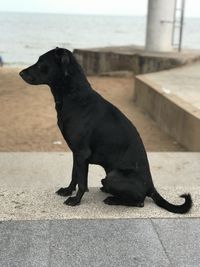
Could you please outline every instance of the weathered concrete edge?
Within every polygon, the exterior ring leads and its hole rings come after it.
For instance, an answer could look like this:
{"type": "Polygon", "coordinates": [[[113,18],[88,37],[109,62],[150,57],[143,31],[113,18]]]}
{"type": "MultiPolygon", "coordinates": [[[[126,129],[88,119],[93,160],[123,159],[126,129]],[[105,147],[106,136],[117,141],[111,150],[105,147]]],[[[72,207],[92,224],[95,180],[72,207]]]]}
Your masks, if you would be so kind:
{"type": "Polygon", "coordinates": [[[140,49],[130,50],[126,49],[126,51],[120,50],[120,47],[115,47],[112,51],[112,47],[108,48],[102,48],[80,49],[74,49],[73,53],[83,68],[87,75],[99,75],[103,73],[118,71],[132,71],[135,75],[159,71],[173,68],[191,63],[200,60],[200,55],[191,53],[180,55],[176,53],[148,53],[145,51],[140,49]]]}
{"type": "Polygon", "coordinates": [[[87,75],[97,75],[108,72],[119,71],[133,71],[133,69],[136,69],[135,55],[133,55],[129,53],[126,54],[116,53],[108,51],[101,51],[101,52],[93,50],[89,50],[75,49],[73,53],[83,68],[87,75]]]}
{"type": "Polygon", "coordinates": [[[196,108],[190,104],[186,102],[177,96],[172,94],[168,94],[163,91],[161,86],[151,81],[142,75],[137,75],[135,81],[135,96],[134,96],[136,103],[150,115],[158,124],[160,128],[177,140],[181,144],[185,147],[190,151],[200,151],[200,111],[196,108]]]}

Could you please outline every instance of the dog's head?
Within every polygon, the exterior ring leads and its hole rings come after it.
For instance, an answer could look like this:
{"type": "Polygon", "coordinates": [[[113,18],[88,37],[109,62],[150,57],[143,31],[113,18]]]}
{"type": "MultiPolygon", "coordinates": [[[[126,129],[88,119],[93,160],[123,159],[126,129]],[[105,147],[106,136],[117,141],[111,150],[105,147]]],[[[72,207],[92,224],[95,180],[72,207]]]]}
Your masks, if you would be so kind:
{"type": "Polygon", "coordinates": [[[57,47],[56,49],[51,50],[44,54],[40,56],[37,62],[33,65],[23,70],[19,73],[22,78],[28,83],[34,85],[46,84],[49,85],[53,84],[56,81],[62,80],[65,77],[69,75],[70,71],[70,66],[74,64],[73,63],[74,58],[72,54],[69,50],[57,47]]]}

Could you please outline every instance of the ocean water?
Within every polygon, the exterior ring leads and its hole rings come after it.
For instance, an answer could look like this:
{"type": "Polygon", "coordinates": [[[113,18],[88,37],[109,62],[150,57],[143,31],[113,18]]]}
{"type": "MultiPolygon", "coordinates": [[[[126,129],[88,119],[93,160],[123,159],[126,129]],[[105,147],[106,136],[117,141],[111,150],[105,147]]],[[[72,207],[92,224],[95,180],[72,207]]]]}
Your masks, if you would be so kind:
{"type": "MultiPolygon", "coordinates": [[[[83,48],[125,45],[144,45],[145,39],[146,17],[108,16],[77,15],[45,14],[8,13],[0,12],[0,54],[7,65],[29,65],[36,61],[39,55],[57,46],[66,48],[72,50],[75,48],[83,48]]],[[[183,48],[189,48],[200,49],[200,18],[186,18],[185,21],[183,37],[183,48]]]]}

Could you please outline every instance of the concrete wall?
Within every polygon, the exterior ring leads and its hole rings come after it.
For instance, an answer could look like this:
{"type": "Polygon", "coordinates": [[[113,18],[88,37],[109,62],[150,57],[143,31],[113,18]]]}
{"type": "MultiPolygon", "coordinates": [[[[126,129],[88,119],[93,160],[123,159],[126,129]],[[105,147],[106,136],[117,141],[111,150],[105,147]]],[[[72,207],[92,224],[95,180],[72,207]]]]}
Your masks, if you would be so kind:
{"type": "Polygon", "coordinates": [[[139,55],[138,58],[137,62],[138,66],[137,65],[137,70],[136,74],[142,74],[160,71],[160,70],[164,70],[174,68],[181,65],[185,64],[184,62],[179,59],[168,57],[164,57],[144,55],[139,55]]]}
{"type": "Polygon", "coordinates": [[[168,69],[173,68],[185,64],[184,60],[170,56],[158,55],[157,54],[153,55],[150,53],[141,54],[133,53],[108,52],[99,50],[97,51],[89,50],[75,49],[74,54],[78,61],[80,63],[87,75],[97,75],[108,72],[119,71],[132,71],[135,75],[159,71],[160,70],[168,69]]]}
{"type": "Polygon", "coordinates": [[[87,75],[94,75],[115,71],[133,71],[135,68],[137,71],[137,60],[134,55],[127,55],[109,52],[99,52],[88,50],[82,50],[75,49],[74,54],[78,61],[80,63],[87,75]]]}
{"type": "Polygon", "coordinates": [[[199,114],[195,113],[194,107],[193,107],[188,103],[185,102],[181,99],[174,95],[169,95],[164,93],[159,86],[151,82],[144,77],[137,76],[135,82],[135,99],[136,103],[150,115],[157,123],[161,129],[177,140],[177,142],[181,144],[185,147],[190,151],[200,151],[200,118],[199,114]]]}

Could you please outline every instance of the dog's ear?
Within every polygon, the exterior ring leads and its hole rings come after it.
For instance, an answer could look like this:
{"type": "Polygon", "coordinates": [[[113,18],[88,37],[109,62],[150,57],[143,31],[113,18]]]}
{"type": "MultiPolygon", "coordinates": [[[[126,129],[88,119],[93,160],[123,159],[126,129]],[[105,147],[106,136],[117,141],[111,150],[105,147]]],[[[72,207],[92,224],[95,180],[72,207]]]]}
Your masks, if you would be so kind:
{"type": "Polygon", "coordinates": [[[69,53],[68,55],[67,51],[64,50],[57,47],[56,47],[55,51],[55,55],[61,65],[61,67],[65,76],[68,76],[69,75],[68,71],[70,62],[69,53]]]}
{"type": "Polygon", "coordinates": [[[69,75],[68,68],[69,70],[69,65],[70,61],[69,56],[68,54],[64,54],[61,59],[62,70],[63,70],[65,76],[68,76],[69,75]]]}

